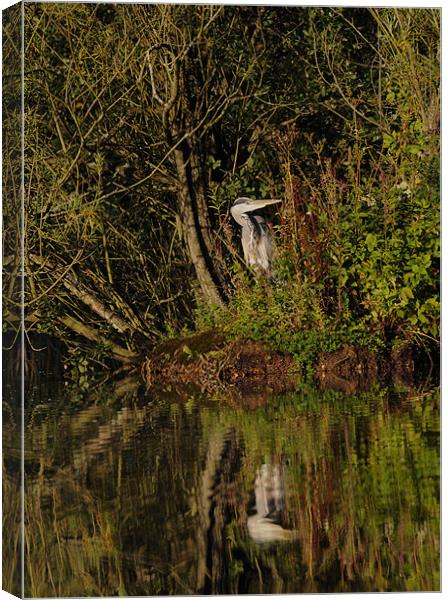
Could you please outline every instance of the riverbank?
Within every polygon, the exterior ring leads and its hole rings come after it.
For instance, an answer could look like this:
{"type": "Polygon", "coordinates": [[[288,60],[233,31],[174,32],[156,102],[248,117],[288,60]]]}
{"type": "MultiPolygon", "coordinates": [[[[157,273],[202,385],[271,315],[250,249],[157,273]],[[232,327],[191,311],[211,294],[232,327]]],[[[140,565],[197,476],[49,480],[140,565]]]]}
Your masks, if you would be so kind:
{"type": "MultiPolygon", "coordinates": [[[[162,342],[144,359],[141,369],[142,376],[147,386],[186,385],[196,385],[203,391],[211,392],[229,386],[238,390],[258,388],[278,393],[296,390],[305,377],[295,356],[290,353],[271,350],[266,344],[249,340],[229,340],[219,331],[210,331],[162,342]]],[[[312,370],[314,378],[321,389],[333,389],[348,393],[363,391],[376,384],[394,383],[406,386],[412,386],[436,374],[436,361],[415,347],[407,345],[390,352],[378,352],[354,345],[345,345],[336,351],[318,353],[312,370]]]]}

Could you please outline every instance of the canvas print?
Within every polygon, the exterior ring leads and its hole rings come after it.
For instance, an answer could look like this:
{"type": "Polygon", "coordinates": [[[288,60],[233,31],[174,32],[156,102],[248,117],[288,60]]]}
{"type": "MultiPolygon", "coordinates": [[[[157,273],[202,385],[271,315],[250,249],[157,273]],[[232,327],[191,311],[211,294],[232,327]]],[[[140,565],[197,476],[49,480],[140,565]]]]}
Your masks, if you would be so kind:
{"type": "Polygon", "coordinates": [[[21,598],[429,591],[440,590],[439,359],[440,201],[440,8],[123,3],[23,2],[3,12],[3,589],[21,598]]]}

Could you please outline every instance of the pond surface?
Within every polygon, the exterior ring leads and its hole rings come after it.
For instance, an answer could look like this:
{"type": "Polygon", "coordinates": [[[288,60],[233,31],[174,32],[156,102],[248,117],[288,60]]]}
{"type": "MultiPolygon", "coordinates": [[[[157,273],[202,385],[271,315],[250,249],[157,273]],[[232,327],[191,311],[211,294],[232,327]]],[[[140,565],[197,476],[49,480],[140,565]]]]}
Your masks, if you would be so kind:
{"type": "MultiPolygon", "coordinates": [[[[439,396],[437,390],[379,389],[353,396],[309,388],[275,398],[266,393],[238,394],[221,391],[211,397],[187,390],[165,390],[156,395],[141,388],[120,392],[104,385],[83,402],[63,383],[60,373],[50,377],[51,360],[28,378],[25,451],[26,493],[25,500],[26,542],[25,595],[33,597],[124,595],[213,594],[359,591],[439,590],[439,396]]],[[[6,376],[4,394],[4,470],[5,550],[17,544],[19,507],[11,499],[17,480],[19,422],[13,408],[18,395],[11,378],[6,376]]],[[[12,553],[4,566],[4,584],[17,585],[20,568],[12,553]]]]}

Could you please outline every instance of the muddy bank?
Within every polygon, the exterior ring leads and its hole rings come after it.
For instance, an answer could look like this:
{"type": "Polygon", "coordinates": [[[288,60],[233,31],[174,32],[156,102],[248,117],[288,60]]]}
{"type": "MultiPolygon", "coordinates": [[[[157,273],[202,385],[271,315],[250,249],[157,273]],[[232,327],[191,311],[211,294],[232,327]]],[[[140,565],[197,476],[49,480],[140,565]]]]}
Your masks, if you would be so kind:
{"type": "Polygon", "coordinates": [[[414,363],[406,353],[397,353],[393,356],[375,352],[361,347],[347,345],[336,351],[319,354],[315,367],[315,375],[322,389],[334,389],[349,394],[370,389],[374,384],[381,383],[386,384],[391,383],[407,385],[413,385],[414,363]]]}
{"type": "MultiPolygon", "coordinates": [[[[254,390],[269,391],[279,393],[295,390],[300,382],[300,374],[295,358],[291,354],[271,351],[262,343],[251,341],[227,341],[221,333],[211,331],[182,338],[163,342],[146,359],[142,367],[143,378],[148,386],[179,385],[194,385],[204,391],[213,392],[219,389],[230,388],[239,392],[241,397],[254,390]]],[[[315,378],[321,389],[334,389],[349,393],[368,390],[377,383],[386,384],[392,383],[412,388],[431,369],[428,359],[408,345],[389,354],[374,352],[365,348],[348,345],[334,352],[318,354],[314,368],[315,378]]]]}
{"type": "Polygon", "coordinates": [[[185,384],[192,384],[205,391],[213,391],[226,386],[232,386],[241,391],[256,388],[268,389],[276,393],[291,391],[297,387],[297,366],[293,356],[285,353],[268,351],[261,343],[250,341],[227,341],[218,333],[211,332],[165,342],[154,349],[153,353],[145,360],[142,369],[143,378],[148,385],[185,384]]]}
{"type": "Polygon", "coordinates": [[[334,352],[320,354],[315,365],[315,375],[322,389],[334,389],[349,393],[368,390],[377,383],[385,385],[391,384],[408,388],[416,387],[428,382],[437,382],[439,378],[439,354],[434,350],[431,354],[425,350],[408,344],[389,352],[375,352],[364,348],[353,346],[346,346],[334,352]]]}

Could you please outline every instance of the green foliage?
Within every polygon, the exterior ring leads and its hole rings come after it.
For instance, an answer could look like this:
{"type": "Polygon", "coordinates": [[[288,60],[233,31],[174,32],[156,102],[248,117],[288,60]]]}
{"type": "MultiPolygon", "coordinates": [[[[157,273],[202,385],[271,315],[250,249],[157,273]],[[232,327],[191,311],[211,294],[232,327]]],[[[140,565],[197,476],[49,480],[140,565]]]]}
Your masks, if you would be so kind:
{"type": "MultiPolygon", "coordinates": [[[[318,353],[334,351],[346,344],[355,344],[377,350],[384,342],[378,335],[371,332],[366,321],[343,321],[326,315],[321,305],[321,295],[317,287],[307,282],[298,282],[289,278],[277,279],[272,287],[267,281],[254,281],[250,283],[242,278],[228,307],[217,310],[206,307],[199,308],[197,315],[197,325],[206,329],[217,328],[225,333],[229,338],[261,341],[273,350],[288,352],[294,355],[302,376],[312,376],[312,367],[318,353]]],[[[285,273],[286,262],[277,271],[285,273]]]]}
{"type": "Polygon", "coordinates": [[[275,177],[269,168],[269,156],[258,154],[249,156],[236,172],[226,171],[221,181],[210,181],[210,204],[211,208],[219,208],[228,213],[229,205],[238,197],[245,196],[258,198],[272,196],[272,190],[275,186],[275,177]]]}

